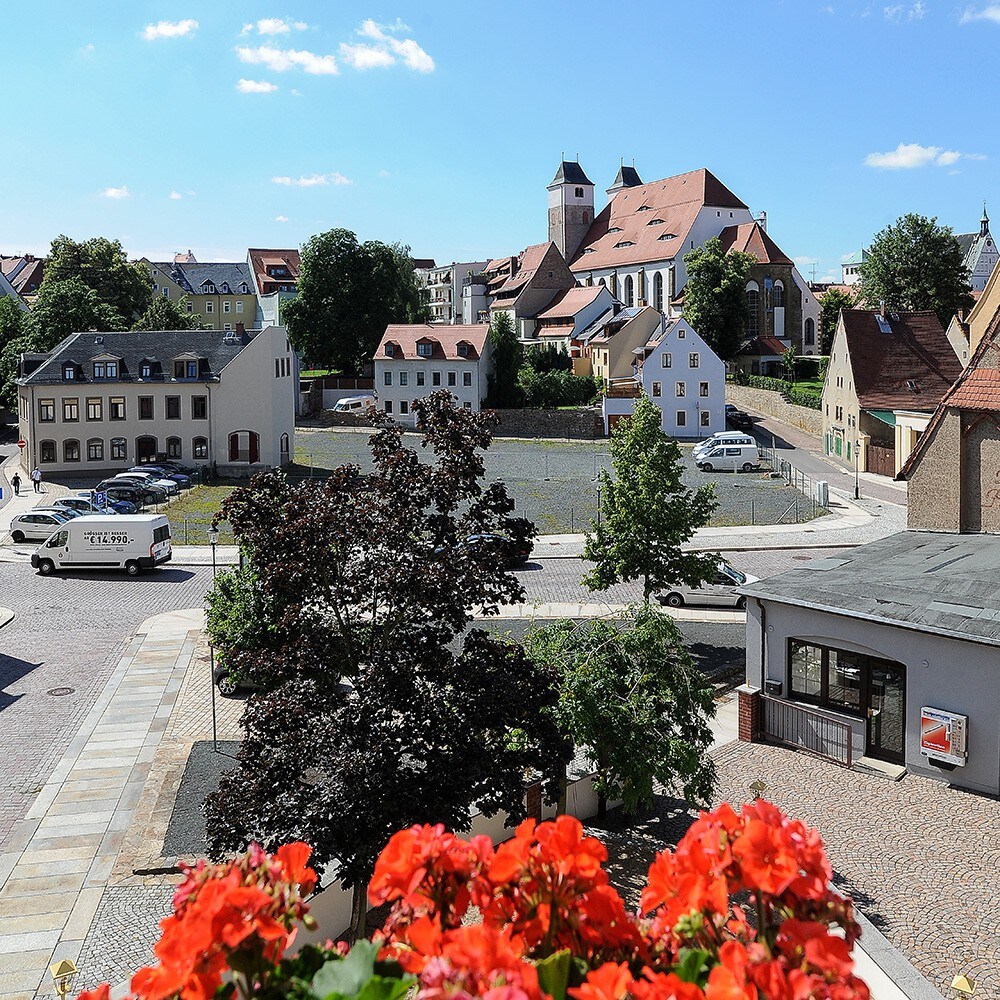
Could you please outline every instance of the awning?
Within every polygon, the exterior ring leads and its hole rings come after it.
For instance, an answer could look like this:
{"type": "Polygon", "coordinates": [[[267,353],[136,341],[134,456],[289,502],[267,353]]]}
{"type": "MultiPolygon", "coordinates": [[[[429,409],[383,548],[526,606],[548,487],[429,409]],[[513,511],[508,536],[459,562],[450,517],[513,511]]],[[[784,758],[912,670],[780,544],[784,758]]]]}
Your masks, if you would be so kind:
{"type": "Polygon", "coordinates": [[[865,410],[864,412],[874,417],[889,426],[895,427],[896,423],[896,416],[894,411],[890,410],[865,410]]]}

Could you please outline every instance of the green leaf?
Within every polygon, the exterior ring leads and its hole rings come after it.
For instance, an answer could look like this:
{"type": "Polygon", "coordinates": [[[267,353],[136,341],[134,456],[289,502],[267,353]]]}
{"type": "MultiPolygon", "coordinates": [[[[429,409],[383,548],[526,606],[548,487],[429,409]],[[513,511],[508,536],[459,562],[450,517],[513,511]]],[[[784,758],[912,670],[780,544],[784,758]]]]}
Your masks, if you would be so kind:
{"type": "Polygon", "coordinates": [[[702,985],[707,974],[708,968],[709,952],[702,949],[680,949],[680,960],[674,970],[679,978],[685,982],[702,985]]]}
{"type": "Polygon", "coordinates": [[[327,962],[314,976],[312,982],[313,991],[320,997],[342,996],[353,997],[359,994],[374,974],[374,963],[379,949],[377,945],[368,941],[358,941],[344,958],[327,962]]]}
{"type": "Polygon", "coordinates": [[[571,951],[566,949],[555,953],[536,963],[536,967],[540,985],[545,992],[554,1000],[565,1000],[571,965],[571,951]]]}

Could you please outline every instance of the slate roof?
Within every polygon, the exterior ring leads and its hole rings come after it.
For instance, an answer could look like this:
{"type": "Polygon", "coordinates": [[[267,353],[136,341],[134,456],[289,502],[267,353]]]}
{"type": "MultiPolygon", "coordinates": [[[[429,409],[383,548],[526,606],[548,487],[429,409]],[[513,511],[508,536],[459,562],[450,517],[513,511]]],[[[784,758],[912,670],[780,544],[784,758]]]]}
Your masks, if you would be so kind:
{"type": "Polygon", "coordinates": [[[482,356],[490,328],[485,324],[389,324],[372,359],[377,361],[422,360],[441,360],[476,361],[482,356]],[[433,352],[430,357],[418,355],[416,346],[418,341],[427,339],[433,343],[433,352]],[[457,346],[462,341],[469,343],[473,349],[464,357],[458,353],[457,346]],[[385,345],[391,342],[396,349],[391,357],[385,355],[385,345]]]}
{"type": "Polygon", "coordinates": [[[178,356],[187,354],[207,359],[208,372],[195,381],[205,381],[219,374],[254,339],[255,333],[246,332],[240,336],[228,331],[197,330],[191,331],[117,332],[83,332],[71,334],[48,354],[48,358],[29,375],[19,380],[21,384],[93,384],[91,362],[94,358],[109,356],[121,359],[120,376],[117,380],[101,379],[96,384],[140,381],[141,364],[146,360],[159,362],[163,376],[161,380],[172,381],[172,361],[178,356]],[[73,383],[63,381],[63,363],[71,361],[81,367],[73,383]]]}
{"type": "Polygon", "coordinates": [[[978,233],[961,234],[955,235],[962,252],[963,260],[967,258],[970,251],[974,243],[978,238],[980,234],[978,233]]]}
{"type": "Polygon", "coordinates": [[[844,309],[842,313],[855,390],[861,407],[867,409],[892,409],[933,410],[962,372],[962,365],[933,311],[887,313],[885,319],[892,332],[881,333],[876,312],[858,309],[844,309]],[[916,384],[916,391],[907,386],[907,381],[916,384]]]}
{"type": "Polygon", "coordinates": [[[593,183],[589,179],[578,162],[564,160],[561,163],[549,187],[562,184],[579,184],[593,186],[593,183]]]}
{"type": "Polygon", "coordinates": [[[740,593],[753,597],[921,631],[1000,646],[1000,575],[995,571],[1000,562],[1000,535],[905,531],[741,588],[740,593]]]}
{"type": "Polygon", "coordinates": [[[616,191],[628,187],[640,186],[642,182],[641,178],[634,166],[627,166],[622,164],[619,169],[614,181],[609,189],[616,191]]]}
{"type": "Polygon", "coordinates": [[[42,281],[44,274],[45,260],[29,255],[22,256],[0,257],[0,270],[8,279],[11,285],[19,295],[30,295],[37,291],[42,281]]]}
{"type": "Polygon", "coordinates": [[[726,227],[720,234],[719,238],[725,252],[736,250],[751,254],[761,263],[792,265],[792,261],[775,243],[759,223],[754,222],[726,227]]]}
{"type": "Polygon", "coordinates": [[[620,190],[595,218],[570,267],[577,272],[600,268],[672,259],[688,250],[688,234],[700,210],[705,206],[746,210],[747,206],[705,168],[620,190]]]}
{"type": "Polygon", "coordinates": [[[205,294],[204,282],[210,282],[216,289],[215,294],[227,294],[225,287],[233,294],[254,294],[249,265],[238,262],[186,263],[164,262],[152,262],[152,266],[166,274],[188,294],[205,294]],[[245,293],[238,291],[244,283],[247,289],[245,293]]]}

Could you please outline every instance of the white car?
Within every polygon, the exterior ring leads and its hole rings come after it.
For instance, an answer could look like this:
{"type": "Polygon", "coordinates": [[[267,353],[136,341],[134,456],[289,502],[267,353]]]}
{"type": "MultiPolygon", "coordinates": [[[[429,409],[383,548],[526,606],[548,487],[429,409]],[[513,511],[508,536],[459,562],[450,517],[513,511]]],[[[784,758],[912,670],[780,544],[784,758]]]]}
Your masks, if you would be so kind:
{"type": "Polygon", "coordinates": [[[161,478],[151,473],[139,472],[127,472],[117,474],[112,478],[155,486],[164,490],[171,496],[178,494],[180,490],[179,484],[173,480],[161,478]]]}
{"type": "Polygon", "coordinates": [[[58,508],[67,508],[84,515],[101,514],[115,515],[118,513],[110,508],[103,510],[94,505],[89,497],[72,496],[59,499],[53,502],[53,507],[58,508]]]}
{"type": "Polygon", "coordinates": [[[693,454],[696,460],[716,448],[723,445],[740,446],[756,446],[757,442],[754,438],[744,432],[732,431],[723,431],[715,434],[696,445],[693,450],[693,454]]]}
{"type": "Polygon", "coordinates": [[[54,510],[31,510],[11,518],[10,531],[12,539],[16,544],[27,540],[38,541],[44,541],[57,528],[73,519],[73,514],[67,511],[61,512],[54,510]]]}
{"type": "Polygon", "coordinates": [[[740,572],[721,559],[715,578],[696,587],[690,587],[684,584],[676,585],[655,596],[659,603],[675,608],[690,604],[695,604],[741,608],[746,607],[746,598],[736,593],[736,588],[759,581],[757,577],[740,572]]]}

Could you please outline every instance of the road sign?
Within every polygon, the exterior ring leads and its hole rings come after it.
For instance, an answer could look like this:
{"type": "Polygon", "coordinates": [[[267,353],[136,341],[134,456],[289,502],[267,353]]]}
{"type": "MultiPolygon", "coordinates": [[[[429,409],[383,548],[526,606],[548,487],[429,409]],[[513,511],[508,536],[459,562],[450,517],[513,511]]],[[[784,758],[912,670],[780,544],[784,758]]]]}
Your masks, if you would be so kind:
{"type": "Polygon", "coordinates": [[[94,495],[95,506],[99,508],[105,508],[107,501],[107,495],[105,491],[97,491],[94,495]]]}
{"type": "Polygon", "coordinates": [[[23,439],[19,439],[17,442],[17,446],[22,450],[26,447],[27,442],[23,439]]]}

